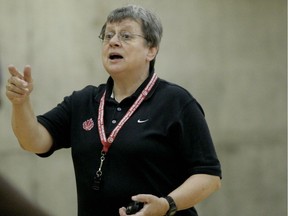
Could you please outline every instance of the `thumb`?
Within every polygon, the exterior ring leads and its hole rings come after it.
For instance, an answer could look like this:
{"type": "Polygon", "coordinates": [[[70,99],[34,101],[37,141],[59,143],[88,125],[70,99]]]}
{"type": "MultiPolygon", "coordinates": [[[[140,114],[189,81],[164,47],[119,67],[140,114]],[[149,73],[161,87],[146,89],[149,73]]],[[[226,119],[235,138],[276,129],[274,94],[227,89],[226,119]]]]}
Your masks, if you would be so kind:
{"type": "Polygon", "coordinates": [[[24,68],[24,73],[23,71],[24,75],[24,80],[29,83],[32,83],[33,80],[31,74],[31,66],[30,65],[26,65],[24,68]]]}
{"type": "Polygon", "coordinates": [[[155,197],[155,196],[148,194],[139,194],[134,196],[133,195],[132,200],[146,203],[150,203],[155,197]]]}

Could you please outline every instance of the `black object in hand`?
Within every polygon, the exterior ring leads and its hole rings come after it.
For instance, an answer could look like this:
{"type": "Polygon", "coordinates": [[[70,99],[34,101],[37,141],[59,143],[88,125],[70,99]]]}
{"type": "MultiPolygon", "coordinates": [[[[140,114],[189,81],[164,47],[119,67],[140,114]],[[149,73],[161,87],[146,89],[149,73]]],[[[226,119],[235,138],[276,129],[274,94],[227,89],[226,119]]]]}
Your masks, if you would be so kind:
{"type": "Polygon", "coordinates": [[[134,214],[141,210],[143,208],[144,204],[145,203],[135,201],[133,202],[131,202],[126,208],[126,214],[129,215],[134,214]]]}

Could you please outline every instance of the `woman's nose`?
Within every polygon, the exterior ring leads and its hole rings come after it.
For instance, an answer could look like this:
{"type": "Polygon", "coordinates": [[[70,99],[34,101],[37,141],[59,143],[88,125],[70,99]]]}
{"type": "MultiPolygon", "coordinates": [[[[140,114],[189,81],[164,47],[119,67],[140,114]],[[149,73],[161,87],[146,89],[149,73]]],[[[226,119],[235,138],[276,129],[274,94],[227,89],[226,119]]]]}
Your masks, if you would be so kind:
{"type": "Polygon", "coordinates": [[[121,41],[118,34],[116,34],[110,39],[109,44],[112,45],[121,45],[121,41]]]}

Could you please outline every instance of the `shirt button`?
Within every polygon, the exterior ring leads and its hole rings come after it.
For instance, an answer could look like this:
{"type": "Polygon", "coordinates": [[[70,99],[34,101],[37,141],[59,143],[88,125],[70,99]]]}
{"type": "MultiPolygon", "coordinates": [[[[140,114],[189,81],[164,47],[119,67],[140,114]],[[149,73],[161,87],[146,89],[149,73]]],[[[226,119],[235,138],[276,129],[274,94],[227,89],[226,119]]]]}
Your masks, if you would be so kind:
{"type": "Polygon", "coordinates": [[[112,124],[116,124],[117,121],[116,120],[112,120],[112,124]]]}
{"type": "Polygon", "coordinates": [[[122,111],[122,108],[121,107],[117,107],[117,111],[120,111],[118,112],[122,111]]]}

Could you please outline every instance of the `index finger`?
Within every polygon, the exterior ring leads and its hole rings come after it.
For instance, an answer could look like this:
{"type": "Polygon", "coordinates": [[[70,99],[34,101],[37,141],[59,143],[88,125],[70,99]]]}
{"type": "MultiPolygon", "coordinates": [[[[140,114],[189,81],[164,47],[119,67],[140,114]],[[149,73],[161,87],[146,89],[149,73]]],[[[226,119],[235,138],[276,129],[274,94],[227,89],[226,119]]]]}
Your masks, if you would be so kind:
{"type": "Polygon", "coordinates": [[[24,79],[23,75],[20,73],[19,72],[15,66],[13,65],[9,65],[8,67],[9,73],[13,76],[15,76],[21,79],[24,79]]]}

